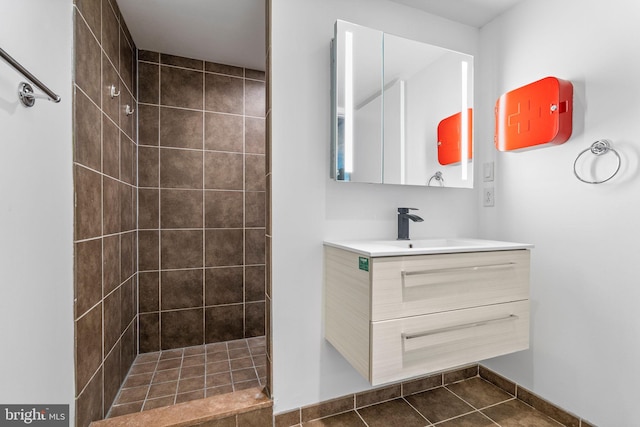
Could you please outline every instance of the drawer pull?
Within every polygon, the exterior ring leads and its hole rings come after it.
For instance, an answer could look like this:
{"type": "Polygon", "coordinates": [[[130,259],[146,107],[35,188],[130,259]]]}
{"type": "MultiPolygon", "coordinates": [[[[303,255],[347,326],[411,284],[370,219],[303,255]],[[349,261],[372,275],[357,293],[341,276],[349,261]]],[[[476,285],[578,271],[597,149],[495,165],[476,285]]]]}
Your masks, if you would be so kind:
{"type": "Polygon", "coordinates": [[[429,277],[431,275],[435,275],[445,273],[458,273],[473,272],[487,270],[501,270],[514,267],[517,263],[512,262],[507,263],[473,266],[461,267],[434,269],[410,271],[401,270],[401,274],[402,284],[404,288],[419,287],[435,283],[415,283],[415,279],[411,280],[410,278],[415,278],[419,276],[429,277]]]}
{"type": "Polygon", "coordinates": [[[409,276],[424,275],[440,273],[445,272],[468,271],[476,271],[488,269],[503,269],[507,268],[512,267],[517,264],[514,262],[508,262],[510,263],[492,264],[475,266],[461,267],[448,268],[436,269],[425,270],[411,271],[401,271],[402,277],[409,276]]]}
{"type": "Polygon", "coordinates": [[[471,328],[497,323],[513,320],[517,320],[519,318],[517,315],[511,314],[511,315],[504,317],[480,321],[448,327],[427,331],[411,334],[402,333],[402,339],[409,340],[442,333],[471,328]]]}

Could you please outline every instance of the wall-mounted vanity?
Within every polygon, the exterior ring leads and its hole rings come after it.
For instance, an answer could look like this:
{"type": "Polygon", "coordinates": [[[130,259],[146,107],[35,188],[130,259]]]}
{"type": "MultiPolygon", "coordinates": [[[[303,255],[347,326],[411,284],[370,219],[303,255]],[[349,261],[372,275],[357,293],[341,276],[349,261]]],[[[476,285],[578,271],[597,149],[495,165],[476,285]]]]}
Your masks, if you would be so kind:
{"type": "Polygon", "coordinates": [[[373,385],[399,380],[442,370],[525,349],[529,347],[529,249],[533,245],[470,239],[433,239],[435,240],[325,242],[325,338],[373,385]]]}
{"type": "Polygon", "coordinates": [[[332,123],[331,177],[338,181],[408,185],[473,188],[473,56],[342,21],[336,21],[335,36],[332,45],[332,123]]]}

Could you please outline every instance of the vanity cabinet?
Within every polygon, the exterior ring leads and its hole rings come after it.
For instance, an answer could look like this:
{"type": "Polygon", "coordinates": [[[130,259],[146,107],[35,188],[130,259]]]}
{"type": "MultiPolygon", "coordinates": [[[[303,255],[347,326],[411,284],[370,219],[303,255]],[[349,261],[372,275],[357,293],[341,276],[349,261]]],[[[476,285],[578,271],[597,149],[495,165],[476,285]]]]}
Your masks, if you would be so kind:
{"type": "Polygon", "coordinates": [[[420,255],[370,257],[343,249],[325,246],[325,337],[357,370],[374,385],[430,373],[525,349],[529,347],[529,253],[527,249],[420,255]]]}

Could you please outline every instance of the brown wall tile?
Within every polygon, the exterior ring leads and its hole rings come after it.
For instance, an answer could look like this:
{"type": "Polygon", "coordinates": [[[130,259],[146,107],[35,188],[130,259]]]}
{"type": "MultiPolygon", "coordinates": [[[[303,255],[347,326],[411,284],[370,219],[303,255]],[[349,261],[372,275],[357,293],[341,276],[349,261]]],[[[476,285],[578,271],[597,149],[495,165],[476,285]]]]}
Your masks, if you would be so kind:
{"type": "Polygon", "coordinates": [[[109,408],[115,399],[120,388],[121,384],[120,379],[122,375],[120,371],[121,367],[121,349],[118,341],[118,344],[106,357],[104,363],[104,392],[103,392],[105,408],[109,408]]]}
{"type": "Polygon", "coordinates": [[[355,399],[356,408],[360,408],[398,398],[402,396],[401,384],[395,384],[393,385],[356,394],[355,399]]]}
{"type": "Polygon", "coordinates": [[[245,337],[250,337],[263,336],[265,333],[265,304],[264,300],[259,302],[245,303],[245,332],[244,330],[245,337]]]}
{"type": "Polygon", "coordinates": [[[199,269],[195,270],[186,270],[164,271],[161,274],[161,310],[167,310],[189,308],[197,308],[203,306],[203,270],[199,269]]]}
{"type": "Polygon", "coordinates": [[[75,275],[76,297],[75,308],[76,318],[83,314],[102,299],[102,238],[81,242],[75,244],[75,275]]]}
{"type": "Polygon", "coordinates": [[[145,61],[159,63],[160,59],[160,53],[158,52],[143,50],[139,50],[138,52],[139,60],[141,61],[145,61]]]}
{"type": "Polygon", "coordinates": [[[263,82],[252,80],[245,80],[245,114],[248,116],[261,117],[265,117],[265,83],[263,82]]]}
{"type": "Polygon", "coordinates": [[[103,238],[103,296],[107,295],[119,286],[121,282],[120,280],[121,276],[120,271],[121,264],[120,245],[120,235],[115,235],[113,236],[108,236],[103,238]]]}
{"type": "Polygon", "coordinates": [[[98,304],[84,316],[76,320],[76,346],[75,350],[76,358],[76,389],[81,390],[86,386],[91,378],[99,368],[102,362],[102,336],[95,331],[102,331],[102,304],[98,304]]]}
{"type": "Polygon", "coordinates": [[[344,397],[327,401],[314,405],[312,405],[301,408],[301,417],[303,422],[325,417],[354,409],[354,395],[344,397]]]}
{"type": "Polygon", "coordinates": [[[261,155],[245,155],[245,189],[248,191],[266,191],[265,164],[265,156],[261,155]]]}
{"type": "Polygon", "coordinates": [[[170,228],[203,228],[203,192],[200,190],[181,190],[161,189],[160,194],[161,218],[161,226],[163,229],[170,228]]]}
{"type": "Polygon", "coordinates": [[[139,271],[159,270],[159,241],[160,237],[158,231],[138,231],[139,239],[139,271]]]}
{"type": "Polygon", "coordinates": [[[266,199],[265,192],[259,192],[247,191],[245,194],[245,227],[265,227],[266,221],[265,215],[266,203],[266,199]]]}
{"type": "Polygon", "coordinates": [[[160,350],[160,344],[159,325],[160,313],[146,313],[139,315],[139,321],[140,325],[139,338],[140,353],[146,353],[160,350]]]}
{"type": "Polygon", "coordinates": [[[260,264],[265,264],[265,229],[245,229],[245,264],[249,265],[260,264]]]}
{"type": "Polygon", "coordinates": [[[274,427],[290,427],[295,426],[301,423],[301,418],[300,409],[296,409],[291,411],[275,415],[274,422],[274,427]]]}
{"type": "Polygon", "coordinates": [[[119,182],[106,176],[103,179],[103,220],[103,234],[113,234],[121,231],[120,193],[119,190],[119,182]]]}
{"type": "Polygon", "coordinates": [[[141,229],[155,229],[159,228],[159,194],[160,190],[156,189],[139,189],[138,192],[139,201],[138,212],[138,227],[141,229]]]}
{"type": "Polygon", "coordinates": [[[176,149],[160,149],[160,187],[165,188],[201,189],[203,185],[202,173],[203,163],[202,159],[203,153],[200,151],[196,151],[176,149]]]}
{"type": "Polygon", "coordinates": [[[169,147],[199,149],[203,149],[203,113],[200,111],[194,111],[176,108],[164,107],[160,107],[160,145],[164,147],[169,147]]]}
{"type": "Polygon", "coordinates": [[[210,150],[236,152],[243,152],[243,117],[238,115],[223,114],[215,113],[205,113],[205,149],[210,150]]]}
{"type": "Polygon", "coordinates": [[[75,161],[81,164],[97,171],[101,171],[101,132],[100,123],[101,113],[98,107],[94,104],[80,91],[76,91],[75,106],[75,139],[74,143],[75,149],[75,161]]]}
{"type": "Polygon", "coordinates": [[[177,56],[165,54],[160,54],[160,63],[185,68],[202,71],[204,68],[204,61],[177,56]]]}
{"type": "Polygon", "coordinates": [[[93,421],[102,419],[104,415],[103,410],[103,375],[101,369],[93,378],[86,388],[83,390],[77,391],[78,395],[76,402],[76,426],[87,426],[93,421]]]}
{"type": "Polygon", "coordinates": [[[153,187],[158,188],[160,184],[159,177],[159,148],[140,146],[138,149],[138,167],[139,171],[138,178],[138,185],[141,187],[153,187]]]}
{"type": "Polygon", "coordinates": [[[125,331],[121,339],[121,384],[124,380],[126,375],[133,363],[137,354],[137,335],[138,333],[136,324],[132,323],[125,331]]]}
{"type": "Polygon", "coordinates": [[[165,106],[172,106],[196,109],[202,109],[203,103],[203,73],[201,72],[166,66],[160,66],[161,79],[160,82],[161,104],[165,106]]]}
{"type": "Polygon", "coordinates": [[[121,134],[121,138],[120,169],[120,179],[126,183],[130,184],[134,183],[135,176],[134,169],[134,158],[135,152],[134,143],[125,134],[121,134]]]}
{"type": "Polygon", "coordinates": [[[407,381],[402,383],[402,395],[406,396],[424,391],[438,387],[443,385],[443,381],[442,374],[435,374],[429,376],[407,381]]]}
{"type": "Polygon", "coordinates": [[[478,365],[471,365],[471,366],[455,369],[443,373],[443,381],[445,385],[473,377],[478,375],[478,365]]]}
{"type": "Polygon", "coordinates": [[[121,317],[121,298],[120,293],[121,289],[119,286],[115,291],[106,296],[103,301],[104,313],[103,312],[104,320],[104,346],[107,352],[109,352],[117,342],[120,337],[122,332],[121,317]]]}
{"type": "Polygon", "coordinates": [[[580,427],[580,419],[542,398],[538,396],[526,389],[518,385],[517,390],[517,398],[522,401],[541,412],[568,427],[580,427]]]}
{"type": "Polygon", "coordinates": [[[124,106],[126,102],[136,109],[133,57],[135,49],[125,38],[128,32],[113,1],[76,0],[75,4],[82,15],[75,14],[74,132],[75,241],[75,294],[78,311],[88,311],[76,321],[77,426],[86,427],[91,421],[102,418],[116,394],[135,356],[137,345],[136,309],[137,305],[136,278],[137,253],[136,216],[137,212],[136,177],[137,173],[135,116],[124,116],[124,106]],[[110,97],[111,84],[120,92],[120,96],[110,97]]]}
{"type": "Polygon", "coordinates": [[[75,3],[82,17],[87,23],[89,27],[94,34],[100,41],[101,27],[101,13],[100,2],[96,2],[91,0],[77,0],[73,3],[75,3]]]}
{"type": "Polygon", "coordinates": [[[160,102],[159,95],[160,97],[160,70],[159,65],[145,62],[139,62],[138,67],[139,102],[158,105],[160,102]]]}
{"type": "Polygon", "coordinates": [[[103,157],[103,172],[108,175],[116,179],[119,179],[120,169],[120,131],[118,130],[117,125],[103,113],[102,118],[103,157]]]}
{"type": "Polygon", "coordinates": [[[243,271],[242,267],[224,267],[222,268],[209,268],[205,270],[205,303],[207,306],[224,304],[243,303],[243,271]]]}
{"type": "Polygon", "coordinates": [[[265,154],[265,120],[260,118],[247,117],[245,120],[245,149],[247,153],[258,154],[265,154]]]}
{"type": "Polygon", "coordinates": [[[120,66],[119,71],[121,78],[129,91],[134,92],[134,77],[133,72],[134,66],[133,66],[135,54],[130,41],[125,31],[121,29],[119,46],[120,56],[120,66]]]}
{"type": "Polygon", "coordinates": [[[138,278],[139,282],[139,307],[140,313],[145,313],[159,311],[159,272],[145,272],[139,274],[138,278]]]}
{"type": "Polygon", "coordinates": [[[243,264],[243,233],[242,229],[218,229],[214,230],[206,230],[205,234],[206,238],[205,248],[206,262],[206,267],[227,266],[237,266],[243,264]]]}
{"type": "Polygon", "coordinates": [[[76,195],[75,199],[76,203],[75,210],[75,236],[76,240],[86,239],[96,237],[101,235],[101,216],[102,204],[101,200],[102,192],[101,178],[99,174],[79,166],[75,166],[75,187],[76,195]]]}
{"type": "Polygon", "coordinates": [[[484,379],[495,385],[510,394],[515,396],[516,392],[516,384],[509,380],[488,369],[481,365],[479,367],[479,375],[484,379]]]}
{"type": "Polygon", "coordinates": [[[102,46],[110,61],[117,67],[119,67],[119,22],[111,6],[108,1],[102,1],[102,46]]]}
{"type": "Polygon", "coordinates": [[[244,72],[243,68],[239,67],[222,64],[209,62],[205,62],[205,71],[211,72],[233,76],[239,77],[243,76],[244,72]]]}
{"type": "Polygon", "coordinates": [[[138,144],[145,145],[155,146],[159,145],[159,107],[154,105],[138,104],[138,125],[139,129],[138,144]]]}
{"type": "Polygon", "coordinates": [[[245,69],[245,77],[248,79],[258,80],[265,81],[266,75],[265,71],[255,70],[249,69],[245,69]]]}
{"type": "Polygon", "coordinates": [[[194,309],[171,311],[165,311],[161,313],[161,349],[167,349],[199,345],[204,344],[203,333],[203,308],[198,309],[194,309]]]}
{"type": "Polygon", "coordinates": [[[240,191],[205,191],[205,228],[241,228],[243,225],[243,193],[240,191]]]}
{"type": "Polygon", "coordinates": [[[240,78],[215,74],[205,74],[205,108],[207,111],[238,114],[243,114],[243,92],[244,80],[240,78]]]}
{"type": "Polygon", "coordinates": [[[91,32],[82,18],[76,16],[75,23],[75,83],[93,100],[96,105],[101,105],[101,51],[99,43],[91,32]]]}
{"type": "Polygon", "coordinates": [[[132,232],[128,233],[120,234],[120,282],[127,280],[133,275],[135,244],[135,233],[132,232]]]}
{"type": "MultiPolygon", "coordinates": [[[[265,119],[242,117],[245,106],[243,68],[206,63],[207,74],[202,72],[202,61],[142,51],[139,55],[140,85],[140,100],[153,105],[142,104],[139,108],[140,144],[152,146],[159,145],[166,148],[139,147],[139,201],[138,226],[142,229],[160,229],[162,247],[161,254],[157,253],[157,235],[140,230],[140,270],[147,271],[161,268],[160,291],[154,279],[140,276],[140,307],[150,313],[157,308],[158,301],[153,295],[162,292],[161,328],[151,313],[144,321],[140,318],[140,349],[169,348],[186,343],[174,334],[166,331],[166,327],[176,331],[191,327],[184,324],[169,325],[169,321],[190,321],[185,308],[229,304],[217,311],[207,309],[205,338],[207,342],[251,336],[264,332],[265,303],[264,298],[264,235],[265,217],[264,168],[265,119]],[[177,272],[164,270],[202,268],[202,236],[205,240],[206,267],[204,285],[205,301],[202,301],[202,270],[186,270],[200,272],[200,278],[193,280],[184,277],[184,271],[177,272]],[[244,244],[251,244],[249,258],[255,266],[248,267],[243,276],[244,244]],[[244,152],[256,154],[245,169],[244,152]],[[213,319],[227,319],[215,326],[213,319]],[[246,241],[244,227],[255,227],[249,230],[246,241]],[[165,64],[158,67],[149,61],[165,64]],[[192,287],[195,291],[179,292],[192,287]],[[203,101],[203,79],[206,89],[203,101]],[[245,186],[253,191],[245,194],[245,186]],[[157,339],[160,330],[162,340],[157,339]]],[[[263,78],[263,73],[249,70],[248,75],[255,79],[263,78]]],[[[249,90],[264,86],[264,82],[255,82],[249,90]]]]}
{"type": "Polygon", "coordinates": [[[210,189],[239,190],[243,190],[243,157],[241,154],[221,152],[205,152],[205,188],[210,189]]]}
{"type": "Polygon", "coordinates": [[[199,268],[197,267],[203,267],[203,235],[202,231],[196,230],[161,230],[161,269],[199,268]]]}
{"type": "Polygon", "coordinates": [[[243,325],[244,321],[243,308],[243,304],[228,305],[211,307],[205,309],[205,323],[206,327],[205,334],[205,338],[207,342],[218,342],[239,339],[244,337],[243,325]]]}
{"type": "Polygon", "coordinates": [[[245,269],[245,302],[256,301],[260,301],[265,299],[265,266],[247,266],[245,269]]]}
{"type": "Polygon", "coordinates": [[[121,328],[123,333],[132,323],[135,319],[137,306],[137,295],[136,288],[134,284],[134,278],[132,277],[121,286],[120,299],[121,328]]]}

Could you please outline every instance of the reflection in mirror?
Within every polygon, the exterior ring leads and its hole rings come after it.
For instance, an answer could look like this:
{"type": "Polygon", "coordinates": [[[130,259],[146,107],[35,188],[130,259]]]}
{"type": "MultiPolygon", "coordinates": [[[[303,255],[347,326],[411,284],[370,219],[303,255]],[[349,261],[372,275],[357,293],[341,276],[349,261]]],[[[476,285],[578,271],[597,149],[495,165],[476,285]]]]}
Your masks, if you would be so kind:
{"type": "Polygon", "coordinates": [[[382,183],[382,106],[380,93],[382,88],[382,58],[383,34],[378,31],[346,22],[338,21],[335,29],[341,33],[341,42],[334,45],[335,53],[334,57],[337,73],[335,78],[336,124],[337,139],[336,156],[336,180],[343,181],[382,183]]]}
{"type": "Polygon", "coordinates": [[[333,43],[333,113],[332,176],[339,181],[473,188],[473,57],[462,53],[384,33],[338,20],[336,24],[336,37],[333,43]],[[362,52],[365,47],[371,51],[362,52]]]}

